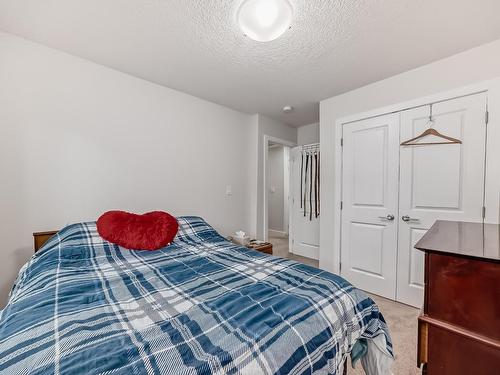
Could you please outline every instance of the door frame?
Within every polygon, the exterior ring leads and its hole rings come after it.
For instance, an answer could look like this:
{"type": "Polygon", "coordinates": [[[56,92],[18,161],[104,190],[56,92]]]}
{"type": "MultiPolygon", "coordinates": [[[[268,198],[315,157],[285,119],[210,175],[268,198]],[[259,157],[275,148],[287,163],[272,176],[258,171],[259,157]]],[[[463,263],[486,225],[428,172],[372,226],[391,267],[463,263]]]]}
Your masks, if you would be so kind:
{"type": "MultiPolygon", "coordinates": [[[[269,167],[268,163],[269,153],[269,146],[270,142],[279,144],[290,148],[296,146],[296,143],[279,138],[267,135],[263,135],[263,162],[264,166],[263,170],[262,187],[263,194],[262,205],[262,211],[263,215],[262,220],[262,225],[263,241],[268,241],[269,236],[268,229],[268,213],[269,207],[268,203],[269,193],[267,186],[267,184],[269,177],[269,167]]],[[[287,213],[291,212],[289,209],[287,213]]]]}
{"type": "Polygon", "coordinates": [[[500,159],[500,149],[493,139],[500,139],[500,124],[496,124],[500,119],[500,79],[494,79],[471,85],[411,100],[340,118],[335,121],[334,144],[335,165],[334,180],[334,238],[333,249],[334,257],[333,272],[340,275],[341,263],[341,234],[342,212],[341,208],[342,194],[342,169],[343,165],[342,134],[343,125],[354,122],[428,105],[441,101],[445,101],[480,93],[487,93],[488,99],[489,122],[487,126],[484,204],[486,208],[485,223],[499,223],[500,217],[500,172],[494,172],[495,159],[500,159]]]}

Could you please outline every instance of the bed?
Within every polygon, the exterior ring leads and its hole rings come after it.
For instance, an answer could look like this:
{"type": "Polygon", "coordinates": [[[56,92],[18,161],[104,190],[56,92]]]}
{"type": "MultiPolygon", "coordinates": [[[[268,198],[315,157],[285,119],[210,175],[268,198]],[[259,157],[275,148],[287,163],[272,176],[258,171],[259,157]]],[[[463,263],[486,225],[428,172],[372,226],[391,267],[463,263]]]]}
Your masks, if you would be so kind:
{"type": "Polygon", "coordinates": [[[7,306],[0,313],[0,373],[13,374],[236,374],[341,374],[350,355],[360,357],[369,374],[388,375],[393,356],[391,340],[384,318],[373,301],[339,276],[289,260],[268,255],[228,242],[200,217],[178,217],[179,231],[173,243],[158,251],[133,251],[121,248],[102,239],[98,234],[95,222],[75,224],[66,227],[49,240],[22,268],[11,292],[7,306]]]}

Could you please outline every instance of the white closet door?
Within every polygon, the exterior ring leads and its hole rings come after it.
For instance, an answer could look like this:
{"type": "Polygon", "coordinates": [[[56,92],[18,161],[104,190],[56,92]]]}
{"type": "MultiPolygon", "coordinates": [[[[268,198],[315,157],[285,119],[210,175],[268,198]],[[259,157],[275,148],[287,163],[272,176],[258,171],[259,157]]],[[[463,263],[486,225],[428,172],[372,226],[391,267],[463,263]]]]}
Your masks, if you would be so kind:
{"type": "MultiPolygon", "coordinates": [[[[314,212],[310,221],[309,217],[309,194],[307,194],[306,204],[307,208],[305,218],[303,209],[301,207],[301,200],[303,202],[303,197],[300,192],[301,178],[301,147],[291,148],[291,183],[290,183],[292,199],[291,210],[290,247],[290,251],[294,254],[318,260],[319,258],[319,229],[320,218],[315,218],[314,212]]],[[[303,173],[305,173],[305,161],[304,159],[303,173]]],[[[309,185],[306,190],[309,192],[309,185]]],[[[303,189],[307,188],[303,185],[303,189]]]]}
{"type": "Polygon", "coordinates": [[[399,127],[399,114],[392,114],[343,125],[343,135],[342,240],[341,249],[341,275],[358,288],[393,299],[396,293],[397,222],[398,204],[399,127]]]}
{"type": "MultiPolygon", "coordinates": [[[[400,185],[397,296],[397,301],[419,307],[423,304],[424,262],[423,253],[413,248],[415,244],[436,220],[456,220],[480,222],[482,218],[486,125],[485,121],[486,101],[486,94],[477,94],[433,105],[434,128],[443,134],[462,140],[464,144],[440,145],[402,146],[400,152],[400,185]]],[[[401,141],[415,137],[427,128],[430,108],[425,107],[401,112],[401,141]]],[[[436,141],[426,137],[425,141],[436,141]]]]}

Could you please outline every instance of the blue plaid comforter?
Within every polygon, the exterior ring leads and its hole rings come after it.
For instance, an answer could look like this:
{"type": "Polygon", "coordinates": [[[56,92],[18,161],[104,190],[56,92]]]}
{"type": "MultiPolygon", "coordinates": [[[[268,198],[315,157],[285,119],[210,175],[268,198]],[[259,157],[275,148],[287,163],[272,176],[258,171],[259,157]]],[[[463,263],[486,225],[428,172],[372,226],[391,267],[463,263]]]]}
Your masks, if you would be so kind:
{"type": "Polygon", "coordinates": [[[157,251],[130,251],[107,242],[98,235],[95,223],[72,224],[53,237],[21,270],[8,304],[0,315],[0,372],[7,374],[231,374],[285,374],[336,373],[357,340],[385,335],[387,351],[392,356],[392,346],[385,322],[374,302],[339,276],[288,260],[266,255],[228,242],[203,220],[196,217],[180,217],[178,234],[172,245],[157,251]]]}

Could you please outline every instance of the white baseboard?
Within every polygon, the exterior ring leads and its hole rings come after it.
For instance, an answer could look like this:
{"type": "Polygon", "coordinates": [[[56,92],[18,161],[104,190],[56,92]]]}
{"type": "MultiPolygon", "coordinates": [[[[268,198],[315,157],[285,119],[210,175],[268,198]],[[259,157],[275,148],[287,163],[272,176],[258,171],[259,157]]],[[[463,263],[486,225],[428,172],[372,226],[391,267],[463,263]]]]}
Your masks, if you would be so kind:
{"type": "Polygon", "coordinates": [[[268,231],[268,235],[271,236],[283,238],[288,238],[288,234],[287,232],[275,230],[269,229],[268,231]]]}

